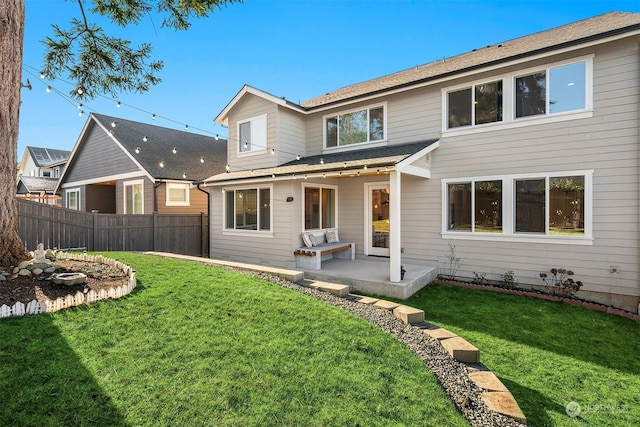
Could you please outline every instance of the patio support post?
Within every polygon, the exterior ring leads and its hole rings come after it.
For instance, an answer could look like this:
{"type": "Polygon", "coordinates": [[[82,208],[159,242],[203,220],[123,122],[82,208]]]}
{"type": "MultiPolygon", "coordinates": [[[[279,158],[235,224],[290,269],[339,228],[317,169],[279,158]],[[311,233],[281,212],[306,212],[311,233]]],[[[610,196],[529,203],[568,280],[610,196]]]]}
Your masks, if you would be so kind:
{"type": "Polygon", "coordinates": [[[390,174],[390,234],[390,282],[400,282],[401,278],[401,227],[401,173],[393,170],[390,174]]]}

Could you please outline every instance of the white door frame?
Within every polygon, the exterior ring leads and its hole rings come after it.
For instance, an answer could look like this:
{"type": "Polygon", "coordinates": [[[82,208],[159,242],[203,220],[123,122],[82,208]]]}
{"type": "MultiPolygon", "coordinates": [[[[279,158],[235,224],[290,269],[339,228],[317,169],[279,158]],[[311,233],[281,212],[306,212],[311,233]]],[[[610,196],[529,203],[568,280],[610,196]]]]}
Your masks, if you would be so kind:
{"type": "Polygon", "coordinates": [[[372,236],[371,229],[373,220],[371,206],[372,200],[371,196],[372,190],[385,188],[390,190],[390,181],[380,181],[378,182],[364,183],[364,191],[365,195],[364,200],[364,251],[365,255],[390,256],[389,248],[374,248],[372,245],[372,236]]]}

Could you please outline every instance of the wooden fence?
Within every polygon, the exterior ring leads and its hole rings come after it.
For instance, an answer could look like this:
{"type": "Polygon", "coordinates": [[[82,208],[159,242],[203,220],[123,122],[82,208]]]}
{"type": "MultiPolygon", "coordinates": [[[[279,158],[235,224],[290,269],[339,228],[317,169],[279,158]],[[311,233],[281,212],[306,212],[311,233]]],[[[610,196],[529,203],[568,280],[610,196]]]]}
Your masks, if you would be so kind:
{"type": "Polygon", "coordinates": [[[89,213],[55,207],[40,203],[17,199],[19,219],[19,234],[29,250],[35,249],[38,243],[43,243],[46,248],[84,248],[88,251],[151,251],[168,252],[186,255],[208,257],[208,216],[204,214],[181,214],[177,215],[161,214],[134,215],[89,213]]]}

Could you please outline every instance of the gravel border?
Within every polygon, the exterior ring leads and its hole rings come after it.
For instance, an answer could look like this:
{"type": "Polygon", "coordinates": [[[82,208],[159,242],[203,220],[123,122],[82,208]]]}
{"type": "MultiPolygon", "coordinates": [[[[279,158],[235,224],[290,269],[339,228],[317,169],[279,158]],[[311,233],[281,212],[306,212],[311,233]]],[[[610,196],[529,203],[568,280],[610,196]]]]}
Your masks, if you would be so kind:
{"type": "Polygon", "coordinates": [[[437,341],[423,333],[421,326],[406,324],[398,319],[389,311],[379,309],[367,304],[358,303],[347,298],[342,298],[326,292],[299,285],[275,275],[229,267],[221,267],[229,270],[241,272],[299,292],[350,312],[379,327],[409,347],[434,375],[446,393],[472,426],[481,426],[516,427],[524,425],[513,419],[490,410],[480,397],[482,390],[469,379],[469,373],[466,365],[453,359],[437,341]]]}

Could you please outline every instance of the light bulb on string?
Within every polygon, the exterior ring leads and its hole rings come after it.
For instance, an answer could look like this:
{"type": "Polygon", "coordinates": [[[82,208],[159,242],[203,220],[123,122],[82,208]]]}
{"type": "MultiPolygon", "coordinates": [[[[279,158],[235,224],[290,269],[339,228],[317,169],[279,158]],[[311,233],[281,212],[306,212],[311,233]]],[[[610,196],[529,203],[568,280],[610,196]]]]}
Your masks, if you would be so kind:
{"type": "Polygon", "coordinates": [[[135,149],[135,153],[138,154],[139,154],[141,150],[140,147],[136,147],[135,149]]]}
{"type": "Polygon", "coordinates": [[[148,139],[146,135],[144,136],[143,136],[142,140],[145,142],[147,142],[148,139]]]}
{"type": "Polygon", "coordinates": [[[201,163],[204,163],[205,161],[204,157],[201,157],[200,160],[201,163]]]}
{"type": "Polygon", "coordinates": [[[159,166],[161,167],[159,168],[164,168],[165,164],[164,165],[164,161],[160,161],[159,166]]]}
{"type": "Polygon", "coordinates": [[[116,122],[114,121],[111,122],[111,127],[114,128],[116,127],[116,122]]]}
{"type": "Polygon", "coordinates": [[[84,113],[83,109],[82,111],[81,109],[78,114],[81,118],[82,117],[84,113]]]}
{"type": "Polygon", "coordinates": [[[83,105],[81,102],[80,104],[78,104],[77,108],[80,109],[82,109],[83,105]]]}
{"type": "Polygon", "coordinates": [[[45,78],[45,76],[44,72],[41,72],[40,74],[40,78],[43,79],[45,78]]]}
{"type": "Polygon", "coordinates": [[[188,130],[189,126],[190,125],[185,125],[184,129],[185,131],[188,130]]]}
{"type": "Polygon", "coordinates": [[[219,136],[217,133],[214,138],[215,138],[216,142],[217,141],[219,140],[219,136]]]}
{"type": "Polygon", "coordinates": [[[226,167],[226,172],[229,172],[230,170],[230,165],[227,164],[226,167]]]}
{"type": "Polygon", "coordinates": [[[155,120],[156,116],[155,114],[152,114],[151,118],[153,119],[151,120],[155,120]]]}
{"type": "Polygon", "coordinates": [[[50,93],[52,89],[51,86],[47,86],[46,91],[48,93],[50,93]]]}
{"type": "Polygon", "coordinates": [[[186,179],[187,175],[186,173],[187,172],[183,173],[182,178],[185,179],[186,179]]]}
{"type": "Polygon", "coordinates": [[[80,95],[81,95],[85,92],[84,91],[81,87],[77,89],[77,93],[80,95]]]}
{"type": "Polygon", "coordinates": [[[173,147],[172,152],[174,154],[178,153],[177,152],[177,147],[173,147]]]}
{"type": "Polygon", "coordinates": [[[119,108],[121,107],[121,103],[119,100],[116,104],[116,107],[119,108]]]}
{"type": "Polygon", "coordinates": [[[322,157],[320,160],[320,164],[324,164],[324,160],[322,157]]]}
{"type": "Polygon", "coordinates": [[[298,153],[296,156],[296,160],[298,160],[298,162],[301,158],[301,157],[298,153]]]}

